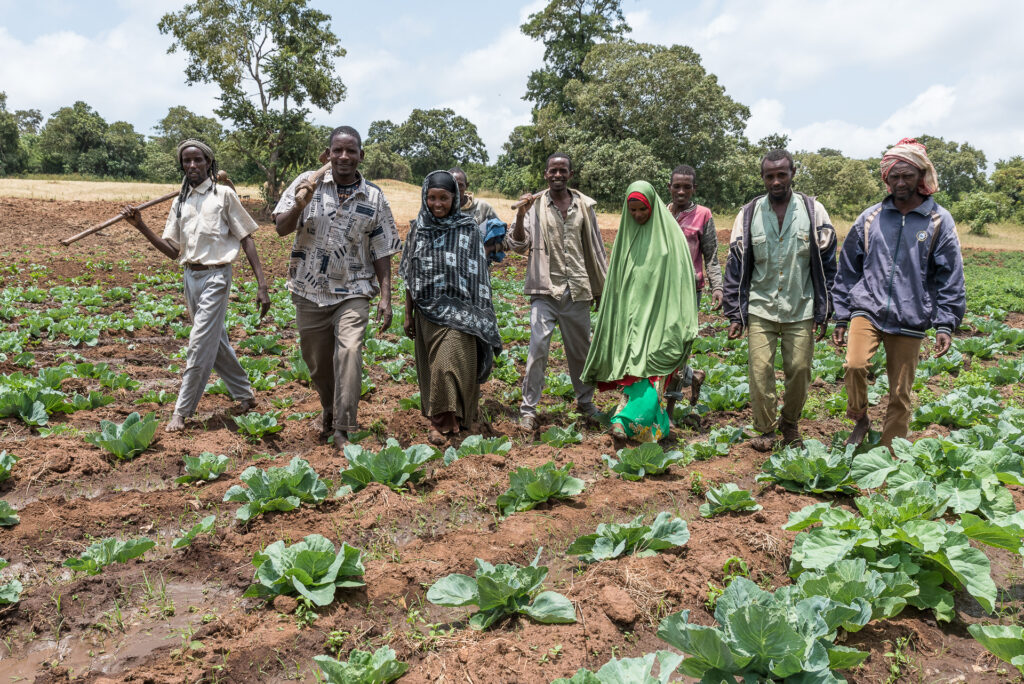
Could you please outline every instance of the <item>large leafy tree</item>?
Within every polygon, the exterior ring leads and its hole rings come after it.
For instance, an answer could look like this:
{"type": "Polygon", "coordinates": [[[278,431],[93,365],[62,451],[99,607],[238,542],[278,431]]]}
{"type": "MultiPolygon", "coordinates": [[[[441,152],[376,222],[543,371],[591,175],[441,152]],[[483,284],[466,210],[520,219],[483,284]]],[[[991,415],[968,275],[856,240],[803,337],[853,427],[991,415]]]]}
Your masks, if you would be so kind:
{"type": "MultiPolygon", "coordinates": [[[[624,140],[635,141],[628,154],[658,160],[657,170],[646,162],[642,166],[663,176],[649,179],[664,189],[669,169],[686,162],[697,169],[701,199],[717,207],[732,203],[730,173],[722,175],[723,167],[743,162],[744,129],[750,110],[727,95],[715,76],[702,68],[698,54],[688,47],[675,45],[670,47],[628,41],[599,44],[591,50],[583,66],[585,80],[571,80],[564,90],[572,112],[563,114],[548,106],[537,114],[537,129],[549,152],[568,144],[580,159],[578,177],[582,188],[588,174],[604,174],[604,169],[592,168],[583,161],[593,156],[593,163],[612,163],[610,148],[618,147],[620,154],[627,154],[624,140]],[[603,147],[600,156],[591,152],[603,147]]],[[[622,200],[615,195],[598,195],[597,199],[614,204],[622,200]]],[[[631,168],[625,159],[612,164],[620,169],[631,168]]],[[[622,190],[632,178],[619,180],[622,190]]],[[[602,181],[601,185],[611,191],[611,186],[602,181]]]]}
{"type": "Polygon", "coordinates": [[[7,97],[5,92],[0,91],[0,175],[19,171],[21,167],[21,151],[19,141],[20,135],[18,122],[15,114],[7,111],[6,106],[7,97]]]}
{"type": "Polygon", "coordinates": [[[527,37],[542,41],[545,47],[545,67],[530,74],[524,99],[534,102],[538,108],[553,104],[563,108],[573,106],[563,95],[564,87],[572,80],[584,81],[587,77],[583,64],[591,49],[599,42],[618,40],[631,29],[624,19],[620,0],[551,0],[544,9],[532,14],[520,28],[527,37]]]}
{"type": "MultiPolygon", "coordinates": [[[[226,168],[219,148],[224,136],[223,127],[215,118],[195,114],[184,105],[170,107],[167,114],[154,126],[154,134],[146,146],[146,158],[142,168],[144,176],[155,181],[172,182],[181,180],[181,173],[176,160],[176,145],[187,138],[197,138],[211,146],[217,154],[220,167],[226,168]]],[[[235,178],[234,169],[228,170],[235,178]]]]}
{"type": "Polygon", "coordinates": [[[794,183],[797,190],[817,197],[833,216],[853,217],[872,204],[880,200],[884,195],[881,185],[873,175],[864,161],[847,158],[837,151],[824,148],[815,153],[796,153],[797,172],[794,183]]]}
{"type": "Polygon", "coordinates": [[[386,150],[398,154],[408,162],[414,178],[421,179],[431,171],[472,162],[488,162],[488,156],[483,142],[480,138],[476,126],[466,118],[456,114],[451,108],[422,110],[414,109],[406,121],[398,126],[387,120],[372,122],[368,139],[371,144],[382,146],[381,154],[386,150]]]}
{"type": "Polygon", "coordinates": [[[259,168],[264,175],[267,201],[277,200],[286,173],[315,164],[315,159],[308,156],[311,143],[320,131],[309,125],[307,104],[328,111],[344,98],[347,89],[334,72],[334,60],[346,55],[336,35],[330,30],[328,14],[307,7],[307,0],[198,0],[162,17],[158,25],[160,32],[174,37],[169,53],[180,49],[189,56],[185,73],[186,83],[216,83],[221,92],[217,114],[235,125],[224,144],[259,168]]]}
{"type": "Polygon", "coordinates": [[[105,158],[104,141],[106,130],[108,125],[101,115],[83,101],[77,101],[71,106],[62,107],[52,114],[40,133],[39,146],[42,162],[42,171],[49,173],[103,173],[103,162],[105,158]]]}

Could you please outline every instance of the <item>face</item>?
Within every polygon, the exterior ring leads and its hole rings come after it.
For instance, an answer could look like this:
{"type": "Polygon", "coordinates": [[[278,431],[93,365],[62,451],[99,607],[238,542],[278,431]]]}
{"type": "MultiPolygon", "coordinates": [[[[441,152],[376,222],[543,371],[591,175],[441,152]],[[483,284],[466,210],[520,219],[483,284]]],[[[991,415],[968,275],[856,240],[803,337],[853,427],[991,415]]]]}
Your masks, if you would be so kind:
{"type": "Polygon", "coordinates": [[[652,211],[653,210],[637,199],[629,199],[627,202],[627,208],[631,215],[638,224],[643,225],[647,223],[651,216],[652,211]]]}
{"type": "Polygon", "coordinates": [[[554,157],[548,161],[544,176],[550,189],[558,191],[566,189],[568,181],[572,178],[572,173],[569,160],[561,157],[554,157]]]}
{"type": "Polygon", "coordinates": [[[461,173],[452,174],[456,181],[460,195],[465,205],[467,198],[468,183],[465,175],[461,173]]]}
{"type": "Polygon", "coordinates": [[[188,147],[183,150],[181,158],[183,168],[190,185],[195,186],[203,182],[209,175],[210,169],[210,165],[204,153],[198,147],[188,147]]]}
{"type": "Polygon", "coordinates": [[[442,218],[448,215],[451,210],[454,198],[452,193],[442,188],[430,188],[427,192],[426,202],[429,210],[434,217],[438,218],[442,218]]]}
{"type": "Polygon", "coordinates": [[[923,172],[911,164],[900,161],[891,168],[886,180],[889,189],[895,200],[907,201],[916,195],[923,172]]]}
{"type": "Polygon", "coordinates": [[[788,194],[790,190],[793,178],[793,172],[787,159],[772,161],[765,161],[762,166],[762,177],[766,190],[773,199],[784,199],[788,194]]]}
{"type": "Polygon", "coordinates": [[[694,176],[674,174],[671,178],[670,187],[670,193],[674,204],[678,207],[684,207],[688,206],[696,188],[694,176]]]}
{"type": "Polygon", "coordinates": [[[342,177],[350,177],[356,175],[359,165],[363,159],[364,153],[358,140],[353,136],[345,134],[338,134],[332,138],[328,154],[328,158],[332,166],[332,170],[335,175],[342,177]]]}

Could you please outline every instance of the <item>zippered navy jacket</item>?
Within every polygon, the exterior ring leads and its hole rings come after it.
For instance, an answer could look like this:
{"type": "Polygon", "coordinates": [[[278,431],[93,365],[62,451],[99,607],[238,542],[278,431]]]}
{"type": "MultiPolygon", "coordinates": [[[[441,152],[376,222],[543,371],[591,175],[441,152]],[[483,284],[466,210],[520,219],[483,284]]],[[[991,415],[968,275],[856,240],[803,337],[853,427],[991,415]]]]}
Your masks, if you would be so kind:
{"type": "MultiPolygon", "coordinates": [[[[753,272],[754,260],[750,228],[755,205],[763,195],[744,205],[736,219],[730,239],[730,248],[724,276],[723,303],[723,313],[728,320],[747,327],[750,285],[753,272]]],[[[832,314],[832,298],[831,291],[836,272],[836,254],[837,242],[834,227],[828,222],[827,213],[814,197],[798,192],[794,193],[803,200],[810,220],[810,264],[814,298],[813,316],[816,323],[826,322],[832,314]]]]}
{"type": "Polygon", "coordinates": [[[966,310],[965,287],[961,250],[954,221],[949,212],[929,197],[919,206],[905,215],[899,213],[890,196],[863,212],[851,228],[842,247],[833,295],[837,325],[846,325],[852,317],[862,316],[868,318],[876,328],[886,333],[922,337],[930,327],[950,334],[960,323],[966,310]]]}

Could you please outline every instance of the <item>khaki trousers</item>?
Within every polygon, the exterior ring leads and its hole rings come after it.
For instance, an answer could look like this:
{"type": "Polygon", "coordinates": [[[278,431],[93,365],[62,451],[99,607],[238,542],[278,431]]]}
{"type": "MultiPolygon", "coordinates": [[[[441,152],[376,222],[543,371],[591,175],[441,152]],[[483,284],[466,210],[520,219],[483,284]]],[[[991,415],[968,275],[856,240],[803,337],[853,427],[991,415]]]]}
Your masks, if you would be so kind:
{"type": "Polygon", "coordinates": [[[559,326],[568,367],[578,406],[584,414],[593,410],[594,388],[580,380],[590,346],[590,312],[591,300],[577,302],[573,300],[567,287],[560,299],[545,295],[536,295],[531,298],[531,331],[520,410],[521,415],[537,416],[536,408],[543,389],[551,339],[555,326],[559,326]]]}
{"type": "Polygon", "coordinates": [[[847,417],[856,420],[867,414],[868,407],[867,384],[870,361],[881,343],[886,350],[886,366],[889,385],[889,400],[883,427],[881,444],[888,447],[895,437],[905,438],[908,432],[912,411],[912,390],[922,339],[910,336],[885,333],[879,330],[866,317],[855,317],[850,321],[845,368],[845,382],[848,398],[847,417]]]}
{"type": "Polygon", "coordinates": [[[302,297],[292,294],[292,300],[296,308],[296,319],[303,359],[309,367],[312,381],[318,393],[325,412],[333,411],[333,430],[352,431],[358,430],[357,411],[361,392],[362,370],[361,350],[369,317],[369,299],[362,297],[351,298],[336,304],[322,307],[302,297]]]}
{"type": "Polygon", "coordinates": [[[225,321],[232,277],[232,268],[230,263],[222,266],[200,271],[186,267],[184,273],[184,290],[186,306],[192,325],[187,351],[186,366],[174,411],[176,415],[186,418],[194,414],[204,391],[212,370],[216,370],[233,399],[240,401],[254,396],[246,373],[240,364],[230,343],[225,326],[225,321]]]}
{"type": "Polygon", "coordinates": [[[796,424],[799,420],[807,395],[811,380],[811,366],[814,348],[813,329],[813,319],[790,323],[781,323],[750,315],[748,325],[748,359],[750,400],[753,411],[753,426],[759,433],[773,433],[777,427],[777,399],[774,362],[778,343],[781,339],[785,388],[781,418],[784,422],[796,424]]]}

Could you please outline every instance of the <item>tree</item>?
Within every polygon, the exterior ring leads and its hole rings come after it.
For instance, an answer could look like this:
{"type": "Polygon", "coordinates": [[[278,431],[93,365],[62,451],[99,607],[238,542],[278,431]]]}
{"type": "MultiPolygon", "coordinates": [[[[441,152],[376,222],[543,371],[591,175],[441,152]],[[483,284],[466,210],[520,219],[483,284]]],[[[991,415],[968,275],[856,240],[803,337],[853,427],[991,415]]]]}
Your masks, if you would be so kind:
{"type": "Polygon", "coordinates": [[[257,166],[264,173],[266,199],[272,203],[279,197],[285,169],[306,168],[316,159],[297,157],[308,152],[312,128],[308,123],[306,103],[328,111],[344,98],[346,89],[341,79],[334,75],[334,60],[346,55],[336,35],[329,29],[329,15],[306,7],[309,0],[200,0],[186,5],[181,11],[165,14],[157,24],[161,33],[173,35],[174,41],[167,51],[174,52],[179,48],[189,56],[185,74],[187,83],[214,83],[221,89],[221,104],[215,112],[235,126],[225,143],[236,153],[257,166]]]}
{"type": "Polygon", "coordinates": [[[487,162],[488,156],[483,142],[480,138],[475,125],[463,116],[457,115],[451,108],[426,110],[414,109],[406,121],[397,127],[389,121],[378,121],[371,124],[370,130],[373,143],[399,155],[408,162],[415,179],[420,180],[432,171],[470,162],[487,162]]]}
{"type": "Polygon", "coordinates": [[[16,115],[7,111],[6,106],[7,97],[5,92],[0,91],[0,175],[19,171],[23,163],[20,144],[20,135],[16,115]]]}
{"type": "Polygon", "coordinates": [[[412,173],[409,163],[401,156],[385,144],[379,143],[369,143],[364,146],[365,158],[360,168],[363,175],[370,179],[391,179],[409,183],[412,179],[412,173]]]}
{"type": "Polygon", "coordinates": [[[989,235],[988,226],[1000,220],[1000,205],[986,193],[979,191],[964,194],[962,199],[953,203],[950,210],[955,220],[959,223],[970,225],[970,233],[982,236],[989,235]]]}
{"type": "Polygon", "coordinates": [[[797,167],[797,171],[794,181],[794,188],[809,195],[817,196],[829,213],[836,216],[855,217],[864,209],[884,197],[881,185],[872,175],[864,161],[844,157],[841,153],[824,155],[820,149],[818,153],[801,152],[794,155],[797,167]]]}
{"type": "Polygon", "coordinates": [[[571,80],[583,81],[587,78],[582,65],[590,51],[598,42],[616,40],[632,29],[625,21],[619,0],[551,0],[544,9],[531,15],[520,28],[526,36],[543,42],[545,49],[545,67],[530,74],[524,99],[535,103],[537,109],[553,103],[563,109],[568,104],[563,94],[564,87],[571,80]]]}
{"type": "Polygon", "coordinates": [[[29,109],[27,110],[17,110],[13,113],[17,121],[19,132],[23,135],[38,135],[44,118],[39,109],[29,109]]]}
{"type": "Polygon", "coordinates": [[[119,121],[109,125],[104,135],[104,142],[106,157],[101,173],[121,178],[136,178],[140,176],[142,164],[145,158],[144,136],[136,132],[130,123],[119,121]]]}
{"type": "Polygon", "coordinates": [[[920,135],[916,139],[926,146],[928,156],[936,170],[940,190],[946,193],[955,201],[960,199],[961,195],[978,190],[984,190],[986,186],[986,175],[985,171],[987,163],[984,152],[973,147],[967,143],[959,143],[928,135],[920,135]]]}
{"type": "MultiPolygon", "coordinates": [[[[578,147],[582,143],[571,135],[584,135],[589,147],[595,148],[631,139],[643,144],[659,162],[659,168],[670,169],[681,163],[688,163],[696,168],[701,199],[715,206],[734,205],[739,198],[732,194],[733,183],[728,174],[722,175],[723,165],[733,164],[730,174],[739,170],[733,162],[744,161],[744,131],[749,109],[728,96],[713,74],[707,73],[701,65],[699,56],[691,48],[677,45],[669,47],[635,42],[597,44],[590,52],[584,64],[585,80],[573,80],[565,87],[565,95],[572,106],[569,114],[563,114],[550,105],[537,113],[537,128],[547,154],[570,141],[578,147]]],[[[586,181],[583,176],[596,171],[581,165],[579,175],[581,187],[586,181]]],[[[650,178],[658,187],[665,188],[668,181],[667,174],[662,178],[650,178]]],[[[635,178],[620,178],[621,190],[635,178]]],[[[619,201],[612,197],[604,197],[605,201],[619,201]]],[[[756,174],[756,167],[745,172],[756,174]]]]}
{"type": "Polygon", "coordinates": [[[104,173],[106,154],[105,145],[106,121],[84,101],[78,101],[69,107],[62,107],[52,114],[41,131],[38,143],[43,173],[104,173]]]}
{"type": "MultiPolygon", "coordinates": [[[[217,155],[220,168],[227,168],[220,154],[220,148],[224,135],[223,127],[215,118],[194,114],[185,106],[169,107],[167,114],[154,127],[154,136],[146,143],[145,159],[142,165],[142,173],[148,179],[160,182],[181,182],[182,173],[176,161],[176,146],[182,141],[189,138],[197,138],[209,145],[217,155]]],[[[229,173],[236,177],[235,169],[230,169],[229,173]]]]}
{"type": "Polygon", "coordinates": [[[1024,222],[1024,157],[1018,155],[1006,160],[997,161],[991,179],[994,191],[1005,198],[1009,213],[1016,222],[1024,222]]]}

